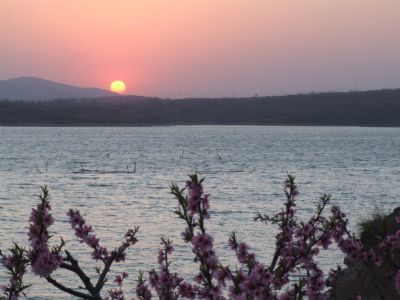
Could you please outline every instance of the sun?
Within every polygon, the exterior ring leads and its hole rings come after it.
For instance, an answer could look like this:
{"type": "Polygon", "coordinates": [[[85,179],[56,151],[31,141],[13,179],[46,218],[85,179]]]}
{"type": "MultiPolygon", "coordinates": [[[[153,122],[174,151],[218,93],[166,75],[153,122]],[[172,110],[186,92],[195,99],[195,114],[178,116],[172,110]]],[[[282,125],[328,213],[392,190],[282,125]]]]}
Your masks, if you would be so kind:
{"type": "Polygon", "coordinates": [[[111,91],[118,94],[124,94],[126,89],[126,86],[124,82],[120,80],[114,80],[110,85],[110,91],[111,91]]]}

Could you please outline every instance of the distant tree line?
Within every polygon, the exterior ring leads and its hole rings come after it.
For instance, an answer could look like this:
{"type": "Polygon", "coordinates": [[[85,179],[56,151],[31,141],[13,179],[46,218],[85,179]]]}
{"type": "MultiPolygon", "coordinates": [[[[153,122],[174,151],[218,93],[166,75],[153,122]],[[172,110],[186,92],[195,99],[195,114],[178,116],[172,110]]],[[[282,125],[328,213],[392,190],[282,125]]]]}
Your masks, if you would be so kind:
{"type": "Polygon", "coordinates": [[[230,124],[241,125],[326,125],[349,126],[400,126],[400,89],[394,90],[386,90],[359,92],[305,94],[282,96],[241,98],[197,99],[181,99],[177,100],[128,96],[87,99],[69,99],[33,102],[0,100],[0,125],[5,126],[133,126],[160,125],[230,124]]]}

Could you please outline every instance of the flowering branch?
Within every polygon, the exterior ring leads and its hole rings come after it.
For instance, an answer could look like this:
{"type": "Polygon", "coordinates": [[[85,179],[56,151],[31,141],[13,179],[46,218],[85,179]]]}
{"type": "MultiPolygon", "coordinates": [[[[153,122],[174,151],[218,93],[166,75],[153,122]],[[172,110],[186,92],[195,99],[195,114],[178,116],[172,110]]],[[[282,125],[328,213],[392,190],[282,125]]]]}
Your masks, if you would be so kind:
{"type": "Polygon", "coordinates": [[[136,294],[139,300],[151,300],[152,296],[151,290],[150,289],[146,283],[146,281],[143,277],[143,271],[141,270],[140,269],[139,274],[137,281],[136,294]]]}
{"type": "Polygon", "coordinates": [[[158,258],[159,270],[158,272],[154,269],[149,272],[149,280],[150,284],[156,291],[160,299],[178,299],[179,295],[178,288],[183,279],[178,276],[177,273],[170,273],[169,267],[171,263],[168,258],[172,253],[174,249],[170,240],[165,238],[161,238],[161,244],[163,248],[160,249],[158,258]]]}
{"type": "Polygon", "coordinates": [[[21,247],[16,244],[12,248],[8,250],[12,253],[9,255],[4,255],[0,250],[0,263],[7,269],[11,276],[8,284],[4,285],[0,285],[0,291],[6,296],[8,300],[14,300],[23,295],[25,296],[24,290],[28,288],[31,285],[23,285],[23,277],[26,271],[27,266],[29,262],[26,257],[26,253],[25,249],[21,247]]]}
{"type": "Polygon", "coordinates": [[[128,230],[120,246],[109,253],[106,247],[101,246],[98,238],[93,234],[92,226],[88,225],[84,219],[77,210],[70,209],[67,214],[72,227],[76,235],[81,242],[86,244],[93,249],[92,256],[93,260],[101,260],[104,266],[102,271],[98,270],[99,277],[95,285],[91,283],[91,278],[83,271],[78,262],[68,250],[64,250],[65,242],[61,239],[60,245],[52,248],[49,247],[49,241],[51,237],[49,233],[49,227],[54,223],[54,219],[51,214],[51,206],[49,200],[49,192],[46,186],[42,188],[42,192],[39,197],[39,203],[32,211],[29,220],[29,230],[28,235],[30,243],[30,248],[25,256],[25,250],[16,245],[11,250],[13,256],[6,256],[0,253],[2,262],[11,274],[10,285],[1,286],[3,293],[13,300],[17,298],[28,286],[22,284],[22,277],[28,263],[32,266],[32,270],[34,274],[44,278],[51,284],[62,291],[69,294],[83,299],[96,300],[102,300],[101,293],[103,287],[107,279],[107,275],[111,268],[113,262],[124,262],[126,255],[126,250],[137,242],[136,235],[138,231],[138,227],[128,230]],[[70,288],[61,283],[51,276],[57,268],[61,268],[70,271],[78,276],[82,282],[87,293],[70,288]]]}
{"type": "Polygon", "coordinates": [[[194,261],[200,263],[199,268],[199,274],[195,276],[195,281],[202,284],[203,288],[199,289],[199,296],[203,299],[222,299],[222,292],[220,286],[214,283],[213,279],[218,273],[216,272],[220,267],[219,261],[213,248],[213,239],[206,231],[205,224],[205,220],[211,218],[208,211],[210,207],[209,200],[209,195],[203,193],[202,183],[204,179],[199,180],[196,174],[189,176],[191,178],[186,183],[186,187],[188,191],[188,195],[184,197],[183,193],[185,189],[179,189],[176,185],[172,185],[171,192],[178,201],[179,206],[175,212],[180,218],[186,222],[187,227],[182,234],[184,241],[192,244],[192,250],[195,255],[194,261]]]}
{"type": "MultiPolygon", "coordinates": [[[[369,249],[353,234],[347,229],[348,221],[345,214],[336,206],[331,207],[329,217],[324,214],[331,197],[325,194],[321,196],[314,214],[305,222],[298,220],[296,209],[299,192],[293,176],[289,175],[284,184],[285,201],[282,208],[278,213],[271,215],[258,213],[254,220],[278,226],[278,232],[275,236],[275,250],[269,265],[263,264],[250,249],[247,243],[239,241],[234,231],[228,241],[229,246],[235,253],[239,265],[233,268],[221,264],[214,250],[214,238],[207,232],[206,223],[210,216],[210,196],[203,191],[203,180],[195,174],[190,176],[184,189],[179,189],[177,185],[172,185],[171,192],[178,201],[177,216],[185,222],[185,230],[181,233],[184,241],[190,244],[194,257],[194,261],[199,263],[199,270],[193,281],[186,281],[176,273],[171,272],[171,256],[174,249],[172,242],[167,238],[161,238],[161,246],[158,257],[158,269],[152,269],[148,274],[148,284],[141,270],[137,281],[136,294],[138,300],[152,300],[152,288],[160,300],[173,300],[181,298],[196,299],[222,300],[228,295],[229,299],[240,300],[266,299],[271,300],[297,300],[304,299],[317,300],[335,299],[335,289],[327,290],[328,285],[335,287],[338,275],[338,271],[330,271],[327,281],[315,258],[321,251],[329,248],[331,244],[336,243],[340,250],[349,257],[366,265],[381,300],[386,298],[379,276],[374,274],[375,269],[384,263],[390,267],[388,274],[394,281],[395,287],[400,295],[400,277],[399,262],[394,259],[400,252],[400,229],[384,238],[376,248],[369,249]],[[290,282],[289,278],[296,273],[301,273],[299,282],[290,282]]],[[[91,250],[91,259],[102,262],[102,268],[97,268],[98,279],[94,283],[82,269],[79,263],[65,247],[65,242],[61,239],[60,245],[50,248],[49,243],[50,237],[49,228],[54,222],[51,212],[48,188],[43,186],[39,204],[32,210],[29,220],[29,237],[30,247],[28,252],[16,244],[10,250],[11,254],[7,256],[0,252],[0,261],[10,274],[9,283],[0,286],[1,290],[8,300],[16,300],[28,286],[23,284],[22,279],[28,264],[32,266],[33,273],[44,278],[59,290],[82,299],[95,300],[111,299],[116,300],[124,300],[123,281],[129,276],[126,272],[116,275],[114,282],[117,286],[108,290],[108,298],[102,298],[101,292],[107,280],[107,276],[114,262],[124,262],[127,249],[136,244],[138,227],[128,230],[120,246],[111,251],[100,244],[100,240],[78,210],[70,209],[67,213],[71,226],[80,242],[86,244],[91,250]],[[55,279],[53,273],[58,267],[67,270],[77,275],[85,287],[81,290],[71,289],[55,279]]],[[[358,294],[355,299],[361,299],[358,294]]]]}
{"type": "Polygon", "coordinates": [[[108,291],[109,295],[112,300],[124,300],[124,294],[122,290],[122,286],[124,279],[128,277],[128,273],[126,272],[121,273],[123,274],[117,275],[115,277],[114,282],[117,284],[118,288],[112,289],[108,291]]]}

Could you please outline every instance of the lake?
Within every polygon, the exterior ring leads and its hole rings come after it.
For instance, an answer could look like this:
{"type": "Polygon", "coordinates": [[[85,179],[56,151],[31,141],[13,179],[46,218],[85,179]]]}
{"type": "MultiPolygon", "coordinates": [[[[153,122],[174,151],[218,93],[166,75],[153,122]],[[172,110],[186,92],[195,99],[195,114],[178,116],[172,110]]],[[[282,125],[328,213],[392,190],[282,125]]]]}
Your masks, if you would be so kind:
{"type": "MultiPolygon", "coordinates": [[[[79,209],[101,239],[102,244],[112,247],[119,245],[127,228],[140,225],[139,242],[128,252],[127,269],[130,275],[127,285],[130,292],[139,269],[147,270],[157,267],[157,256],[160,235],[171,237],[176,245],[171,268],[187,276],[194,274],[190,247],[181,241],[180,234],[185,225],[172,213],[178,205],[168,192],[172,181],[183,187],[188,175],[196,170],[205,180],[205,191],[211,194],[211,217],[206,226],[216,239],[217,254],[224,263],[234,263],[234,254],[228,249],[227,241],[230,231],[237,231],[238,237],[248,242],[263,262],[269,263],[273,249],[274,228],[252,220],[257,211],[274,213],[283,203],[283,182],[288,173],[296,176],[300,191],[298,206],[299,216],[310,216],[321,193],[332,193],[332,204],[340,205],[350,218],[352,228],[357,230],[357,223],[378,209],[389,211],[400,205],[400,128],[316,127],[222,126],[175,126],[169,127],[98,128],[62,128],[0,127],[0,249],[6,249],[14,241],[27,245],[27,227],[30,210],[36,203],[41,185],[49,185],[56,223],[51,227],[54,243],[61,235],[68,241],[67,246],[81,261],[87,271],[92,273],[94,264],[88,258],[90,251],[74,239],[65,213],[70,207],[79,209]]],[[[37,283],[27,291],[31,299],[70,299],[40,279],[27,276],[25,281],[37,283]]],[[[321,261],[325,270],[343,259],[337,251],[321,252],[321,261]]],[[[76,279],[58,271],[54,277],[72,287],[77,286],[76,279]]],[[[6,281],[5,271],[0,269],[0,283],[6,281]]],[[[124,269],[122,264],[116,264],[114,270],[119,271],[124,269]]]]}

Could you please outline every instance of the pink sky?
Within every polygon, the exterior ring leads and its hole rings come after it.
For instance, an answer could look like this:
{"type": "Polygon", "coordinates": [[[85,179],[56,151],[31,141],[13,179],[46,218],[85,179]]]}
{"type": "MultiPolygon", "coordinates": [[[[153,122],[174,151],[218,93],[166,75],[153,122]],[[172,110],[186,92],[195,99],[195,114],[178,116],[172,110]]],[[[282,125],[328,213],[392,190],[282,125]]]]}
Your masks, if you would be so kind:
{"type": "Polygon", "coordinates": [[[169,97],[269,95],[316,91],[358,90],[400,87],[400,0],[171,0],[0,0],[0,79],[22,76],[34,76],[80,86],[93,86],[107,89],[112,80],[120,79],[127,83],[127,93],[150,96],[169,97]]]}

